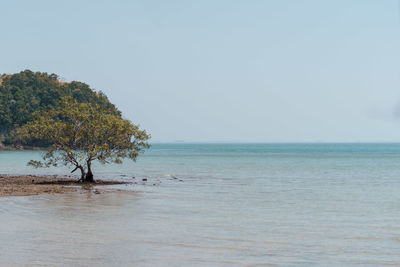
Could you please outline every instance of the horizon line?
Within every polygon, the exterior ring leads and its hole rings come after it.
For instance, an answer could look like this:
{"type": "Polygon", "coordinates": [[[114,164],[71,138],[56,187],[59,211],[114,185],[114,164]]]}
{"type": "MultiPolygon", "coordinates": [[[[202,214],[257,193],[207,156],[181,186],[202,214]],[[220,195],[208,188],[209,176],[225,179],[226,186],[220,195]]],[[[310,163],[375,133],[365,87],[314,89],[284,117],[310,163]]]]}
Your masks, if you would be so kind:
{"type": "Polygon", "coordinates": [[[161,144],[225,144],[280,144],[357,144],[355,143],[362,144],[400,144],[400,140],[394,141],[338,141],[186,141],[182,140],[176,141],[162,141],[158,140],[152,141],[150,139],[150,143],[161,144]]]}

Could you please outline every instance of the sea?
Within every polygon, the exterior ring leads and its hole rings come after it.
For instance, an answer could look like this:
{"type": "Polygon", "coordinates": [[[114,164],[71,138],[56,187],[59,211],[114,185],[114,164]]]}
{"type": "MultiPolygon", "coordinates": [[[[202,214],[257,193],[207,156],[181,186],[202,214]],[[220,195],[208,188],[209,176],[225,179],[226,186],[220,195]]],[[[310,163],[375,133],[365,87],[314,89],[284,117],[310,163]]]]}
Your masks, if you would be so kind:
{"type": "MultiPolygon", "coordinates": [[[[178,143],[174,144],[155,144],[134,162],[126,161],[121,165],[95,165],[93,171],[96,179],[129,181],[129,185],[109,186],[110,192],[96,194],[94,189],[81,189],[76,192],[64,194],[9,197],[0,198],[0,266],[255,266],[400,266],[400,143],[363,143],[255,144],[251,143],[197,144],[178,143]]],[[[0,151],[0,173],[11,175],[25,174],[79,177],[66,167],[46,169],[33,169],[25,164],[32,159],[40,159],[43,151],[0,151]]]]}

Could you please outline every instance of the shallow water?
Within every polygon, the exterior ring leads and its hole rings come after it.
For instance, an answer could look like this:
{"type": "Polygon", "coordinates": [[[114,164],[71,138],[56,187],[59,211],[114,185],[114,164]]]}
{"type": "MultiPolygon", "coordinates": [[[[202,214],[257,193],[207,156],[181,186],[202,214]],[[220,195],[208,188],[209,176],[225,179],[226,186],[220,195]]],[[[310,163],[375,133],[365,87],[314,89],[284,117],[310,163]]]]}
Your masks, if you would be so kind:
{"type": "MultiPolygon", "coordinates": [[[[62,195],[49,195],[0,198],[0,266],[58,266],[236,266],[298,265],[302,266],[351,265],[400,265],[400,144],[161,144],[157,144],[136,163],[113,166],[96,166],[95,175],[102,178],[135,181],[139,184],[115,186],[126,191],[102,194],[85,191],[62,195]],[[141,178],[147,178],[148,182],[141,182],[141,178]]],[[[51,175],[66,173],[66,169],[35,170],[25,166],[27,160],[41,156],[37,151],[0,152],[0,173],[16,174],[31,173],[51,175]]]]}

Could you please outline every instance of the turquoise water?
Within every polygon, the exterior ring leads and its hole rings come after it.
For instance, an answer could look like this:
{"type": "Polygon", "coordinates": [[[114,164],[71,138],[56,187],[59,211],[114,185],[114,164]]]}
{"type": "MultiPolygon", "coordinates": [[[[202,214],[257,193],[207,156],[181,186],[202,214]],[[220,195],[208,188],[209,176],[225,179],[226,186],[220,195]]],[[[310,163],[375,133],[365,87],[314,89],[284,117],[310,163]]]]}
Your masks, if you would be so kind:
{"type": "MultiPolygon", "coordinates": [[[[297,265],[301,266],[352,265],[400,265],[400,144],[156,144],[135,163],[107,166],[97,165],[94,170],[95,177],[132,181],[138,184],[116,187],[125,191],[96,195],[89,191],[60,195],[48,195],[0,198],[0,266],[46,265],[83,266],[93,265],[110,266],[240,266],[297,265]]],[[[0,155],[0,173],[21,174],[29,173],[51,175],[68,173],[67,168],[34,170],[26,166],[27,160],[39,158],[41,151],[2,151],[0,155]]]]}

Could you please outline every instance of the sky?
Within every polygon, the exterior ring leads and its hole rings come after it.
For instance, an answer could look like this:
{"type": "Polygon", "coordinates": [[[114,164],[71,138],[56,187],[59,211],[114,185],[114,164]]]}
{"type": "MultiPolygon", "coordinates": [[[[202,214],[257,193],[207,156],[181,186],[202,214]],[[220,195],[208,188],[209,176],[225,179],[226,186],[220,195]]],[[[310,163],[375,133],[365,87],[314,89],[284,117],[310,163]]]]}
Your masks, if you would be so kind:
{"type": "Polygon", "coordinates": [[[77,80],[89,84],[93,89],[103,91],[122,112],[124,117],[139,125],[150,133],[154,142],[400,142],[400,14],[399,1],[395,0],[241,0],[181,0],[130,0],[95,1],[69,0],[1,0],[0,73],[15,73],[26,69],[57,74],[67,81],[77,80]]]}

